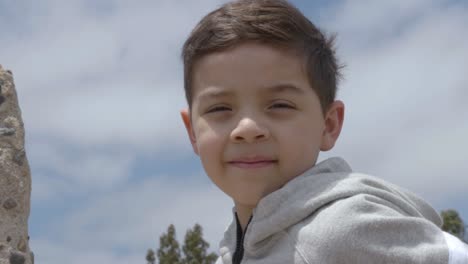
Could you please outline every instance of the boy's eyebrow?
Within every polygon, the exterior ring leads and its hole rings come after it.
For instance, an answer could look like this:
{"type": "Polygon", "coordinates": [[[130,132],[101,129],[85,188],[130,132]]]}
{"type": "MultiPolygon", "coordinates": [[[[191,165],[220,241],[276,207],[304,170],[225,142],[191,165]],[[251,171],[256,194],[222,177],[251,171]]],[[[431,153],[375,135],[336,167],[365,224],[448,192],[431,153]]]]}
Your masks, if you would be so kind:
{"type": "Polygon", "coordinates": [[[268,86],[264,88],[264,91],[270,93],[279,93],[292,92],[301,95],[305,94],[304,93],[304,91],[298,87],[293,84],[285,83],[279,83],[281,84],[276,84],[272,86],[268,86]]]}
{"type": "Polygon", "coordinates": [[[233,92],[225,90],[213,88],[208,88],[208,89],[202,92],[198,95],[199,100],[215,99],[217,98],[228,97],[232,95],[233,93],[233,92]]]}

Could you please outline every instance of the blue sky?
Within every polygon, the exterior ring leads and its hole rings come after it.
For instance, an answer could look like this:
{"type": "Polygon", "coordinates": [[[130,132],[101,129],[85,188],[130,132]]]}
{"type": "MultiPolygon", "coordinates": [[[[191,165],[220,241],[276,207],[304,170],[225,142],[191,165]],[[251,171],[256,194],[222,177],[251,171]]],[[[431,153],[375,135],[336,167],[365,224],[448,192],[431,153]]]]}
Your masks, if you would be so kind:
{"type": "MultiPolygon", "coordinates": [[[[80,0],[0,1],[0,64],[13,71],[26,130],[27,153],[32,173],[32,202],[29,226],[31,237],[30,245],[35,253],[37,263],[97,263],[145,263],[144,256],[148,248],[156,248],[161,234],[170,223],[175,223],[180,240],[187,229],[197,222],[203,225],[206,237],[214,250],[231,216],[232,202],[211,184],[191,149],[179,116],[179,110],[185,107],[180,52],[183,41],[199,19],[224,1],[213,0],[199,1],[140,0],[136,1],[98,1],[80,0]]],[[[468,5],[463,1],[369,1],[297,1],[292,1],[320,28],[338,34],[338,55],[346,65],[339,95],[347,107],[344,129],[336,148],[320,157],[344,156],[355,170],[376,175],[413,191],[429,201],[438,210],[454,207],[468,223],[468,159],[466,153],[468,146],[468,74],[468,35],[464,33],[468,25],[468,5]]]]}

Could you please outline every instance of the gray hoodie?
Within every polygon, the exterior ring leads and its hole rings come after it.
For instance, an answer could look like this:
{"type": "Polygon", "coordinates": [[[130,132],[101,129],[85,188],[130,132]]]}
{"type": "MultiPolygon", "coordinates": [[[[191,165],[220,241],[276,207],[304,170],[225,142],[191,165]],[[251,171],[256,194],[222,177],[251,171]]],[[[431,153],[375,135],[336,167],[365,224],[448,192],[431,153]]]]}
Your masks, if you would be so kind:
{"type": "Polygon", "coordinates": [[[468,264],[468,247],[456,238],[440,230],[442,222],[440,216],[430,205],[409,192],[375,177],[353,172],[342,158],[331,158],[320,163],[289,182],[282,188],[263,198],[257,206],[244,234],[237,235],[236,219],[229,226],[220,245],[220,257],[216,264],[231,264],[236,250],[236,243],[243,245],[242,264],[331,263],[383,263],[468,264]]]}

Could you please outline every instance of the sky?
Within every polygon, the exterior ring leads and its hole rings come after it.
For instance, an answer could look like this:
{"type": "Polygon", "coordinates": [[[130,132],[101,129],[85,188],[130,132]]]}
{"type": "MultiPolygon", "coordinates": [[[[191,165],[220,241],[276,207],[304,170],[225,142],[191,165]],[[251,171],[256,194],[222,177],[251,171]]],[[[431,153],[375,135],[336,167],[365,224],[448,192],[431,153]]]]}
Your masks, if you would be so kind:
{"type": "MultiPolygon", "coordinates": [[[[207,13],[226,1],[159,0],[111,1],[74,0],[14,1],[0,0],[0,64],[13,72],[26,131],[26,149],[32,175],[31,213],[29,218],[30,246],[35,254],[36,263],[89,263],[112,264],[145,263],[146,249],[158,247],[159,236],[173,223],[180,242],[187,229],[198,223],[202,225],[205,237],[214,251],[231,219],[232,201],[212,184],[205,174],[197,156],[193,153],[179,114],[186,105],[183,89],[183,70],[180,55],[183,42],[197,22],[207,13]]],[[[307,17],[327,33],[337,33],[337,56],[346,66],[337,97],[347,105],[344,127],[336,148],[320,155],[320,160],[333,156],[343,156],[356,171],[372,174],[411,190],[429,202],[439,211],[453,207],[468,224],[468,91],[468,33],[468,5],[466,1],[430,0],[396,1],[346,0],[320,1],[293,0],[307,17]]]]}

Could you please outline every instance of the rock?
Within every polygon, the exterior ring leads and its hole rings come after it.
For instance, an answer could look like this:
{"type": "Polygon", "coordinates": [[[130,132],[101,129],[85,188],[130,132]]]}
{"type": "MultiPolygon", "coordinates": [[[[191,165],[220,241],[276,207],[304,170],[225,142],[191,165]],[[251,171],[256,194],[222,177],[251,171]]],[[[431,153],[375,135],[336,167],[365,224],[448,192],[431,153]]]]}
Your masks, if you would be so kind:
{"type": "Polygon", "coordinates": [[[32,255],[29,247],[28,236],[28,221],[30,210],[31,182],[31,177],[29,165],[24,147],[24,126],[21,115],[21,111],[18,104],[18,100],[12,74],[1,67],[0,68],[0,224],[0,264],[32,264],[32,255]]]}

